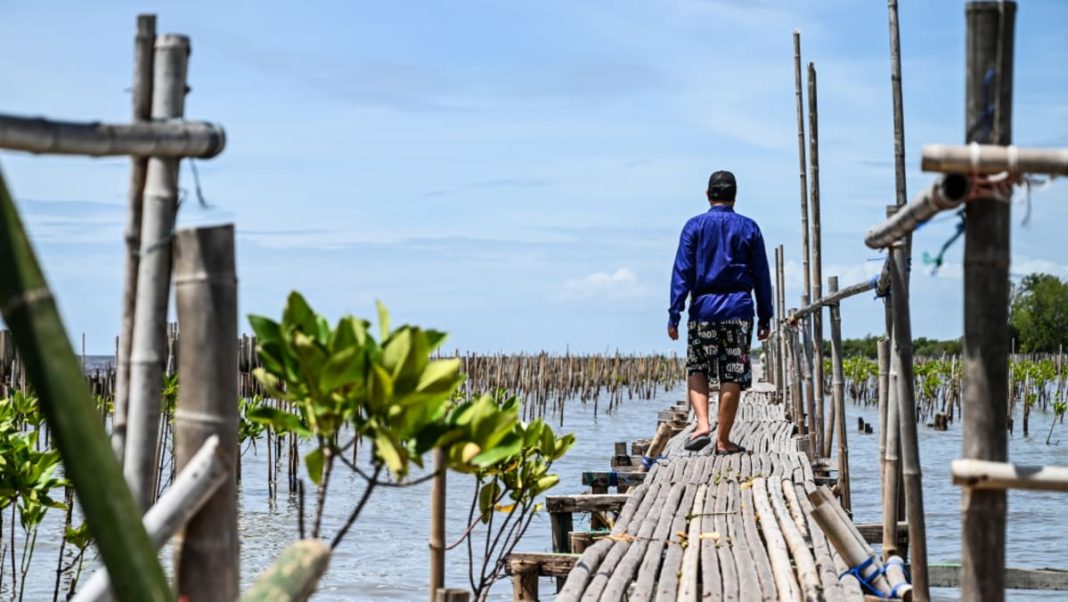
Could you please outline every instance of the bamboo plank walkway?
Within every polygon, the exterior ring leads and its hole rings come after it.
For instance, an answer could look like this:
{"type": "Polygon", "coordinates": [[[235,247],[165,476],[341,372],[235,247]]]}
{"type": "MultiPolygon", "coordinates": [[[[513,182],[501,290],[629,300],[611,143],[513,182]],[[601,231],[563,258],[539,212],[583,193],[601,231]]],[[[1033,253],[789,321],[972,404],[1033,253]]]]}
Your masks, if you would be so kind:
{"type": "Polygon", "coordinates": [[[772,387],[762,383],[743,394],[732,438],[747,449],[747,453],[715,457],[712,445],[696,453],[682,448],[693,428],[692,424],[668,443],[663,460],[653,467],[644,482],[632,490],[609,536],[595,543],[582,554],[556,599],[563,601],[724,600],[863,600],[859,585],[851,577],[839,582],[838,575],[847,568],[811,517],[807,492],[816,490],[813,471],[806,455],[798,451],[793,424],[786,419],[783,405],[770,402],[772,387]]]}

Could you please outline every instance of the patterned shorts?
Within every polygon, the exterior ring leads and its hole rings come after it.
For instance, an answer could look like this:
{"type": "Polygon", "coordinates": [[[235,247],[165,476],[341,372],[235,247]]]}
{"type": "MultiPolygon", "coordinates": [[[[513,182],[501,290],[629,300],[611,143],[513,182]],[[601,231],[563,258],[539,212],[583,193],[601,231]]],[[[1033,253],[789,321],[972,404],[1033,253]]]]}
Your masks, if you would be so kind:
{"type": "Polygon", "coordinates": [[[687,374],[704,374],[711,383],[739,383],[743,390],[750,388],[752,381],[750,358],[750,348],[752,333],[752,319],[736,319],[714,322],[688,322],[687,374]]]}

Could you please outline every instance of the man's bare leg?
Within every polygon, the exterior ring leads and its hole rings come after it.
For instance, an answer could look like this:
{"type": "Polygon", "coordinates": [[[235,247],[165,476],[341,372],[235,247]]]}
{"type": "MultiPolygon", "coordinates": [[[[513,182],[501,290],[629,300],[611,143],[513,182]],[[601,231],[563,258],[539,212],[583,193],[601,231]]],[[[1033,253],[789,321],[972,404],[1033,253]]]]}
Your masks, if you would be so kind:
{"type": "Polygon", "coordinates": [[[721,383],[719,391],[719,405],[716,446],[717,451],[732,451],[737,448],[730,440],[730,432],[736,417],[742,387],[737,383],[721,383]]]}
{"type": "Polygon", "coordinates": [[[688,396],[696,417],[696,424],[691,439],[710,433],[710,426],[708,413],[709,401],[709,388],[707,376],[703,374],[698,373],[689,375],[687,382],[688,388],[688,396]]]}

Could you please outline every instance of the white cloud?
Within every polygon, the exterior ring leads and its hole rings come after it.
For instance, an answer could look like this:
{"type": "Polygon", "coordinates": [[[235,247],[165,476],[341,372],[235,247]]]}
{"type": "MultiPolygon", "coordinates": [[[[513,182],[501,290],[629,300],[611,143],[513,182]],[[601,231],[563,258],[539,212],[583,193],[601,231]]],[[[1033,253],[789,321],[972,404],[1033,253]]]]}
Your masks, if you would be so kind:
{"type": "Polygon", "coordinates": [[[628,267],[621,267],[613,272],[595,272],[579,278],[573,278],[566,281],[564,287],[564,296],[570,298],[581,298],[599,296],[604,296],[616,298],[631,298],[644,296],[649,293],[649,288],[640,283],[637,275],[634,270],[628,267]]]}

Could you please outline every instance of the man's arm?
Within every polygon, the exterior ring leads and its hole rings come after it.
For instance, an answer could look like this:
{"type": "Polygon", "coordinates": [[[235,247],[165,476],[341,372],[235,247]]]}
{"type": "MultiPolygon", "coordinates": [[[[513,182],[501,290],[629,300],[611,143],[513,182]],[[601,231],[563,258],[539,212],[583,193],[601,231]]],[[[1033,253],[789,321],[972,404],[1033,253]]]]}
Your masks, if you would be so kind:
{"type": "Polygon", "coordinates": [[[687,296],[693,288],[694,277],[694,237],[688,222],[681,234],[674,265],[671,284],[668,328],[677,327],[681,319],[681,313],[685,306],[687,296]]]}
{"type": "Polygon", "coordinates": [[[758,330],[766,332],[770,327],[770,323],[774,313],[774,307],[770,274],[763,237],[758,228],[755,233],[751,250],[750,267],[754,283],[754,289],[757,304],[758,330]]]}

